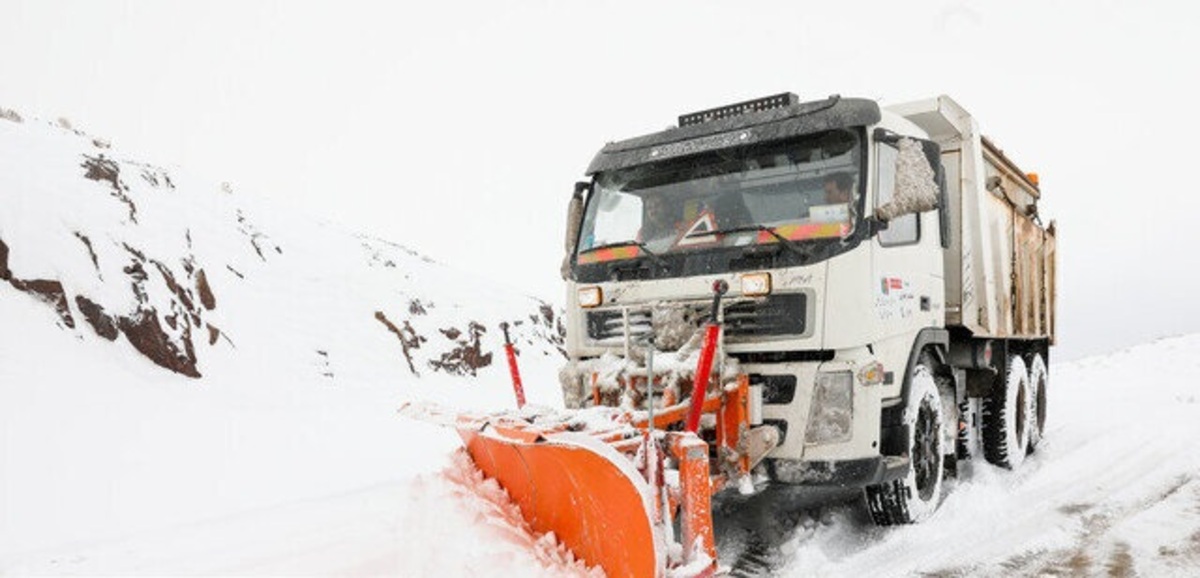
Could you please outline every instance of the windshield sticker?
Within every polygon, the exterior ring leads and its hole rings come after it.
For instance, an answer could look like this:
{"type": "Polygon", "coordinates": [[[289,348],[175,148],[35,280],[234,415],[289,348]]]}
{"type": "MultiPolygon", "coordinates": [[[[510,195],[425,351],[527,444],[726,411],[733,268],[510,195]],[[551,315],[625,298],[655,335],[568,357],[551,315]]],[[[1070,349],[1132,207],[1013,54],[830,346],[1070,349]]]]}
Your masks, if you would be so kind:
{"type": "Polygon", "coordinates": [[[691,247],[709,245],[720,242],[722,235],[712,233],[717,230],[716,219],[712,212],[705,210],[687,228],[685,233],[677,240],[675,244],[682,247],[691,247]]]}
{"type": "MultiPolygon", "coordinates": [[[[774,227],[774,231],[788,240],[801,240],[823,238],[840,237],[850,234],[850,224],[844,223],[814,223],[792,224],[774,227]]],[[[766,231],[760,231],[757,240],[759,244],[779,242],[775,236],[766,231]]]]}
{"type": "Polygon", "coordinates": [[[603,248],[582,254],[577,257],[578,264],[588,264],[612,261],[616,260],[629,259],[636,257],[640,254],[640,249],[635,245],[626,246],[603,248]]]}

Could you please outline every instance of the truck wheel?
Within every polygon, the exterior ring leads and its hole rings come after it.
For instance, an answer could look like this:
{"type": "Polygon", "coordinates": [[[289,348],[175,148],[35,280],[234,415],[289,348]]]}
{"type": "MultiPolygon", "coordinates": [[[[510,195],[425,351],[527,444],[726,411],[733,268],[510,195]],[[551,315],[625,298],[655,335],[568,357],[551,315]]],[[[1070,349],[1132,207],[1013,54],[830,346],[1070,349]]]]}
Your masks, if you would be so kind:
{"type": "Polygon", "coordinates": [[[1029,383],[1031,395],[1031,400],[1029,431],[1029,443],[1028,452],[1033,453],[1043,436],[1046,419],[1046,404],[1048,373],[1047,367],[1041,354],[1035,354],[1029,373],[1029,383]]]}
{"type": "Polygon", "coordinates": [[[1003,383],[996,383],[990,395],[983,399],[982,410],[984,455],[988,462],[1009,469],[1016,469],[1023,461],[1028,450],[1029,438],[1029,378],[1024,361],[1017,355],[1011,355],[1008,360],[1007,377],[1003,383]]]}
{"type": "Polygon", "coordinates": [[[909,524],[926,519],[935,511],[941,501],[941,490],[944,473],[945,443],[942,402],[931,369],[923,363],[917,363],[912,376],[908,401],[905,411],[905,420],[910,442],[910,467],[906,476],[897,480],[865,488],[865,495],[869,512],[877,525],[909,524]]]}

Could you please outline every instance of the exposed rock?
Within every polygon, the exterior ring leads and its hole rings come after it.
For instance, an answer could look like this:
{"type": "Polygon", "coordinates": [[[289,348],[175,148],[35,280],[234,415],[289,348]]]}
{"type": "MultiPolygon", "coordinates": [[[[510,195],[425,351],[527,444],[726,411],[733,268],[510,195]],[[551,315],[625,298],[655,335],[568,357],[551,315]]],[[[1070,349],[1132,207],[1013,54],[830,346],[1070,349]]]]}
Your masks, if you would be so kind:
{"type": "Polygon", "coordinates": [[[215,297],[207,281],[205,270],[201,269],[196,274],[196,282],[201,304],[208,310],[213,310],[216,305],[215,297]]]}
{"type": "Polygon", "coordinates": [[[129,220],[137,224],[136,207],[133,202],[126,194],[129,188],[120,181],[120,167],[115,161],[105,158],[102,153],[96,157],[84,156],[85,160],[81,167],[87,169],[85,177],[92,180],[108,183],[113,190],[112,195],[126,205],[129,210],[129,220]]]}
{"type": "Polygon", "coordinates": [[[75,301],[78,308],[83,315],[85,319],[92,327],[98,335],[110,341],[114,341],[119,336],[119,332],[115,319],[105,313],[104,309],[99,305],[93,302],[81,295],[76,295],[75,301]]]}
{"type": "Polygon", "coordinates": [[[415,298],[410,301],[408,311],[413,315],[423,315],[427,314],[427,310],[424,304],[418,299],[415,298]]]}
{"type": "Polygon", "coordinates": [[[320,358],[318,364],[321,371],[321,375],[326,378],[333,379],[335,375],[330,365],[329,355],[327,351],[321,350],[316,350],[316,352],[320,358]]]}
{"type": "Polygon", "coordinates": [[[139,303],[145,303],[148,299],[143,284],[148,277],[141,263],[137,261],[132,261],[131,264],[123,268],[123,272],[132,279],[131,287],[139,303]]]}
{"type": "Polygon", "coordinates": [[[91,243],[89,238],[79,232],[75,232],[74,235],[82,242],[83,242],[87,249],[92,262],[98,273],[100,272],[97,256],[91,243]]]}
{"type": "Polygon", "coordinates": [[[467,333],[468,339],[458,340],[459,346],[448,352],[443,353],[440,360],[430,360],[429,364],[435,369],[452,374],[477,376],[477,369],[491,365],[493,353],[482,353],[481,337],[486,331],[486,327],[472,320],[469,325],[467,333]]]}
{"type": "Polygon", "coordinates": [[[132,317],[121,317],[118,321],[118,326],[136,349],[155,363],[174,372],[195,378],[202,377],[196,367],[196,359],[189,331],[185,325],[182,339],[183,351],[163,332],[157,313],[153,309],[141,310],[132,317]]]}
{"type": "Polygon", "coordinates": [[[200,321],[195,315],[196,308],[193,303],[188,291],[186,291],[178,284],[170,270],[163,264],[157,261],[150,260],[156,266],[169,289],[187,312],[192,313],[195,320],[195,325],[199,325],[200,321]]]}
{"type": "Polygon", "coordinates": [[[219,338],[221,334],[220,330],[214,326],[208,323],[207,327],[209,332],[209,342],[208,340],[210,346],[214,345],[219,338]]]}
{"type": "Polygon", "coordinates": [[[136,249],[125,243],[122,243],[123,248],[128,252],[134,256],[138,262],[144,263],[146,259],[145,255],[140,251],[136,249]]]}
{"type": "Polygon", "coordinates": [[[461,331],[452,327],[445,329],[438,330],[449,339],[452,340],[456,340],[461,335],[461,331]]]}
{"type": "Polygon", "coordinates": [[[539,308],[546,325],[548,327],[553,325],[555,318],[555,313],[553,307],[547,303],[542,303],[539,308]]]}
{"type": "Polygon", "coordinates": [[[0,239],[0,280],[4,280],[6,281],[11,279],[11,273],[8,267],[8,261],[9,247],[0,239]]]}
{"type": "MultiPolygon", "coordinates": [[[[263,250],[264,243],[269,241],[268,237],[256,229],[253,225],[249,223],[242,211],[239,208],[236,213],[237,222],[239,223],[239,231],[249,238],[251,245],[262,261],[267,261],[263,250]]],[[[282,249],[276,245],[274,248],[278,254],[282,254],[282,249]]]]}
{"type": "Polygon", "coordinates": [[[0,118],[13,122],[18,123],[22,123],[23,119],[17,112],[10,109],[0,108],[0,118]]]}
{"type": "Polygon", "coordinates": [[[22,280],[11,277],[10,282],[16,289],[31,294],[54,307],[58,315],[65,325],[70,328],[75,328],[74,320],[70,312],[68,301],[61,283],[55,280],[22,280]]]}
{"type": "Polygon", "coordinates": [[[413,374],[418,376],[421,374],[416,370],[412,355],[412,350],[419,349],[422,343],[426,341],[425,337],[418,335],[407,320],[404,323],[404,329],[397,328],[394,324],[390,322],[382,311],[375,311],[375,318],[386,326],[401,342],[403,353],[413,374]]]}

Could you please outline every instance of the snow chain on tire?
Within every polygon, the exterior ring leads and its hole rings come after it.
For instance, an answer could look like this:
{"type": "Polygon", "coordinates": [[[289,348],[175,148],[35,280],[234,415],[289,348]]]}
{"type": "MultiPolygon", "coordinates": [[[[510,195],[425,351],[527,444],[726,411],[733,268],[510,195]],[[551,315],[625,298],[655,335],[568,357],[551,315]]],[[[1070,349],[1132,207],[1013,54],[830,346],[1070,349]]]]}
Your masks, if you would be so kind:
{"type": "Polygon", "coordinates": [[[984,454],[988,462],[1004,468],[1015,469],[1022,463],[1028,451],[1030,415],[1029,375],[1024,362],[1019,355],[1010,355],[1004,383],[997,382],[989,396],[983,399],[982,408],[984,454]]]}
{"type": "Polygon", "coordinates": [[[868,509],[875,524],[882,526],[914,523],[928,518],[937,508],[941,499],[946,444],[944,432],[945,422],[941,397],[931,370],[923,359],[914,369],[910,385],[909,397],[904,416],[904,424],[908,428],[910,467],[908,473],[901,479],[865,488],[865,495],[868,509]]]}

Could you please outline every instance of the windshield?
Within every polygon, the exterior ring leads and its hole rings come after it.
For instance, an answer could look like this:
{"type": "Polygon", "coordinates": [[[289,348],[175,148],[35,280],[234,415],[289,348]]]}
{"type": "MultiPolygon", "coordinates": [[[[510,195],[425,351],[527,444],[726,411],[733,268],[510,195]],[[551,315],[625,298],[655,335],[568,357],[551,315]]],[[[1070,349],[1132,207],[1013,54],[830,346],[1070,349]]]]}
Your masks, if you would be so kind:
{"type": "Polygon", "coordinates": [[[845,238],[854,232],[861,195],[861,138],[855,130],[831,130],[786,142],[713,152],[693,157],[598,174],[585,212],[578,244],[577,263],[581,265],[679,253],[753,246],[785,242],[800,245],[845,238]]]}

